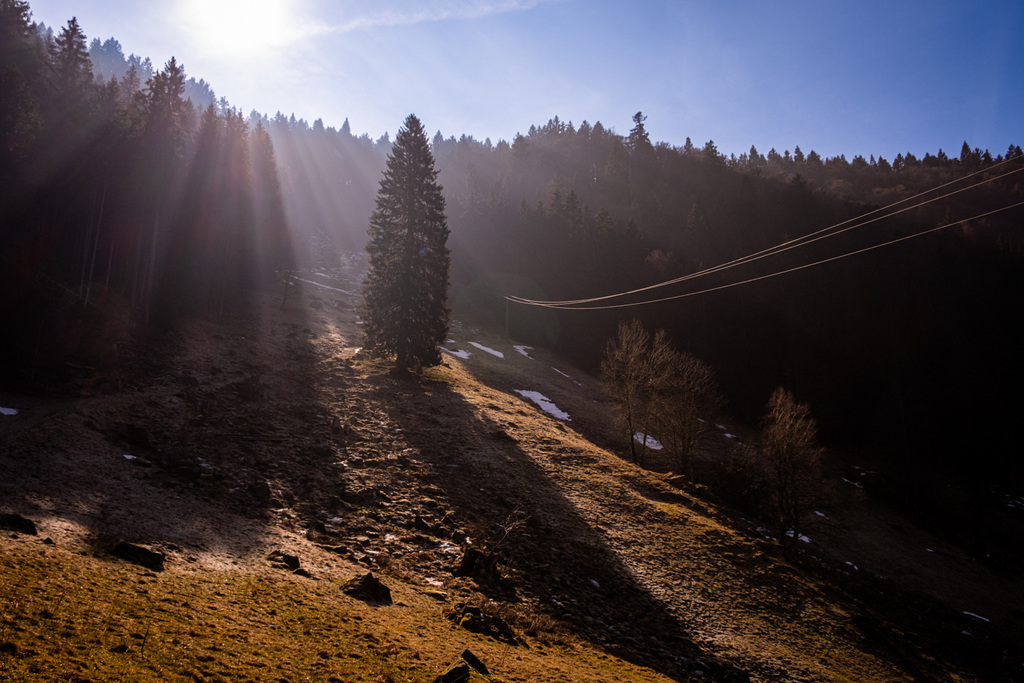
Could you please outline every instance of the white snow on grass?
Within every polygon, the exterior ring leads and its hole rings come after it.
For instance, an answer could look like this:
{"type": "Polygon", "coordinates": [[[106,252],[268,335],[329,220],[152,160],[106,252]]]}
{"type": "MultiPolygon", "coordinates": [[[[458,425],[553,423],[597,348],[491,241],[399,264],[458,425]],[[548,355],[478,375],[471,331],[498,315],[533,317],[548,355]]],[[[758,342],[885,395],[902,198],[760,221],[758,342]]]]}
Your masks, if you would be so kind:
{"type": "Polygon", "coordinates": [[[566,378],[571,380],[575,385],[582,387],[582,383],[574,379],[566,373],[552,366],[552,370],[566,378]]]}
{"type": "Polygon", "coordinates": [[[476,342],[469,342],[469,344],[483,351],[502,359],[504,358],[504,353],[500,352],[480,344],[476,342]]]}
{"type": "Polygon", "coordinates": [[[11,408],[0,407],[0,415],[12,416],[17,414],[19,410],[11,408]]]}
{"type": "Polygon", "coordinates": [[[558,409],[556,405],[545,396],[539,392],[526,390],[514,390],[520,395],[532,401],[540,407],[545,412],[559,419],[567,421],[571,420],[570,416],[562,410],[558,409]]]}
{"type": "Polygon", "coordinates": [[[469,359],[471,356],[471,352],[464,350],[452,350],[442,347],[442,351],[444,351],[453,356],[463,359],[469,359]]]}
{"type": "Polygon", "coordinates": [[[984,617],[974,613],[968,611],[964,611],[963,614],[970,617],[986,622],[990,622],[990,619],[984,617]]]}
{"type": "Polygon", "coordinates": [[[326,289],[334,291],[348,295],[352,295],[351,292],[337,288],[313,281],[300,278],[292,278],[294,280],[302,282],[326,289]]]}
{"type": "Polygon", "coordinates": [[[651,435],[645,435],[639,432],[638,432],[633,435],[635,440],[643,444],[649,449],[658,451],[663,449],[663,445],[651,435]]]}
{"type": "Polygon", "coordinates": [[[529,359],[534,360],[532,356],[530,356],[528,352],[533,349],[533,347],[522,345],[517,345],[513,347],[516,351],[524,356],[529,359]]]}

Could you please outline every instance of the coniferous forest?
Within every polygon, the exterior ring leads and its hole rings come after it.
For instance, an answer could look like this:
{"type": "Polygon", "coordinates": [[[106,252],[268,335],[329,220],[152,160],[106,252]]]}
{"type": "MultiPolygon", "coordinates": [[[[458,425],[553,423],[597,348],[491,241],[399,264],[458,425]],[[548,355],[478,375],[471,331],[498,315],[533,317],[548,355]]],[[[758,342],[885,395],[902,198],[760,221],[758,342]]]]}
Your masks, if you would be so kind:
{"type": "MultiPolygon", "coordinates": [[[[651,141],[639,111],[625,134],[596,122],[551,120],[496,142],[438,131],[430,140],[447,209],[454,313],[500,329],[507,323],[512,337],[551,348],[594,370],[619,322],[636,317],[715,369],[730,412],[753,424],[775,387],[784,385],[815,411],[825,443],[875,460],[888,475],[895,498],[916,506],[921,481],[955,475],[984,506],[995,486],[1022,482],[1016,431],[1024,376],[1024,208],[1012,206],[1024,200],[1024,153],[1010,140],[1006,149],[913,150],[890,159],[860,154],[827,158],[799,147],[724,155],[712,141],[675,145],[651,141]],[[506,294],[545,300],[575,300],[641,288],[744,257],[928,192],[879,220],[826,240],[656,291],[656,298],[715,290],[638,307],[556,311],[504,302],[506,294]],[[942,226],[948,227],[879,249],[736,287],[726,285],[846,254],[942,226]]],[[[27,2],[0,0],[0,290],[2,381],[42,391],[76,365],[105,362],[133,338],[174,328],[178,319],[244,310],[247,292],[280,280],[282,271],[324,254],[361,250],[392,141],[290,116],[237,110],[173,59],[159,68],[136,54],[125,56],[115,38],[88,40],[74,19],[57,30],[33,23],[27,2]]]]}

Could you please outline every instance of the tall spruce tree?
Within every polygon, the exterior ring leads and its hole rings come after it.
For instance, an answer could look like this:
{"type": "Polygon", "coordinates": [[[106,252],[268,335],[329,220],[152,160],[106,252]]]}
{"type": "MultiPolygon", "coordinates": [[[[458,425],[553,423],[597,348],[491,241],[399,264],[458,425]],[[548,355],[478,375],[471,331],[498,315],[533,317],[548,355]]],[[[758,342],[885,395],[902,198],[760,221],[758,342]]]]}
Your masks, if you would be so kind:
{"type": "Polygon", "coordinates": [[[396,370],[402,372],[440,364],[440,347],[448,332],[450,310],[447,303],[450,258],[447,243],[449,232],[441,186],[437,182],[437,169],[422,124],[415,115],[409,115],[399,131],[389,156],[376,198],[376,207],[370,218],[368,251],[370,268],[363,285],[364,303],[362,311],[366,349],[378,355],[396,357],[396,370]]]}

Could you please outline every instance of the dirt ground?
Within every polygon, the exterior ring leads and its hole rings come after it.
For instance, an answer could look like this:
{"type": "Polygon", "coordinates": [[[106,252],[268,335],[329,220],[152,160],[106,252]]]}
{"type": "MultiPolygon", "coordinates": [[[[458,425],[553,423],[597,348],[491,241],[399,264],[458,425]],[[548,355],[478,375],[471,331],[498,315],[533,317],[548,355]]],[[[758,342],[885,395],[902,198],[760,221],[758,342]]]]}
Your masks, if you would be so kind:
{"type": "MultiPolygon", "coordinates": [[[[638,468],[610,450],[607,412],[596,380],[548,353],[455,321],[444,365],[413,379],[392,376],[387,365],[360,354],[357,295],[362,263],[354,258],[295,275],[290,286],[265,291],[245,317],[191,321],[125,355],[115,367],[91,368],[74,387],[46,397],[0,393],[0,405],[19,410],[0,417],[0,511],[34,520],[38,536],[4,532],[0,545],[5,606],[0,668],[23,672],[25,645],[16,634],[25,610],[15,597],[27,581],[51,591],[42,576],[123,576],[126,564],[109,553],[119,539],[164,553],[166,568],[151,581],[266,580],[297,600],[327,601],[324,590],[371,569],[411,608],[398,626],[417,642],[367,643],[379,655],[390,647],[407,658],[390,680],[432,680],[451,659],[451,641],[465,636],[441,616],[442,605],[481,604],[534,647],[512,659],[496,637],[472,636],[473,647],[503,664],[495,674],[505,680],[739,680],[772,681],[1024,680],[1024,585],[1019,572],[999,575],[873,501],[858,484],[859,471],[843,471],[832,503],[794,550],[781,549],[754,521],[684,487],[667,473],[638,468]],[[305,577],[286,574],[267,557],[275,550],[300,558],[305,577]],[[519,391],[541,393],[569,419],[558,419],[519,391]],[[556,655],[539,665],[545,646],[556,655]]],[[[741,426],[722,426],[703,457],[717,459],[753,443],[741,426]]],[[[330,604],[360,617],[363,627],[382,613],[332,594],[330,604]]],[[[295,680],[327,680],[307,670],[292,672],[295,680]]],[[[349,659],[351,679],[370,674],[349,659]]],[[[334,625],[348,641],[364,632],[334,625]]]]}

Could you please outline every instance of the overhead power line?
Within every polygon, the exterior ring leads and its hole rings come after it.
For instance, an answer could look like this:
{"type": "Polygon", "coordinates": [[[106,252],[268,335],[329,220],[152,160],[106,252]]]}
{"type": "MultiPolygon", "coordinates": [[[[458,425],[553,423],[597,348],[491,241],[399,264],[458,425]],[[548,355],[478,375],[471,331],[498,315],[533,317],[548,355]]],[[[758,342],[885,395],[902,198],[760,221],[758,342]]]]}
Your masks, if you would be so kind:
{"type": "Polygon", "coordinates": [[[992,170],[1017,160],[1013,158],[956,179],[883,207],[775,246],[701,271],[632,290],[583,299],[569,300],[537,300],[511,295],[504,297],[509,301],[520,304],[567,310],[595,310],[645,305],[702,294],[745,284],[808,268],[887,246],[942,230],[964,222],[974,220],[1020,206],[1015,204],[923,231],[812,263],[736,282],[687,293],[637,302],[597,306],[583,306],[589,304],[635,295],[720,272],[836,236],[906,212],[1023,171],[1024,167],[1018,168],[971,185],[895,210],[899,206],[992,170]]]}
{"type": "Polygon", "coordinates": [[[592,306],[574,306],[570,307],[542,302],[535,302],[511,300],[517,303],[564,310],[601,310],[632,307],[664,302],[699,295],[731,288],[799,271],[878,249],[953,227],[962,223],[972,221],[1015,208],[1024,207],[1024,200],[1017,203],[976,215],[967,219],[953,221],[947,224],[908,235],[881,243],[810,263],[735,282],[695,291],[638,302],[592,306]]]}

